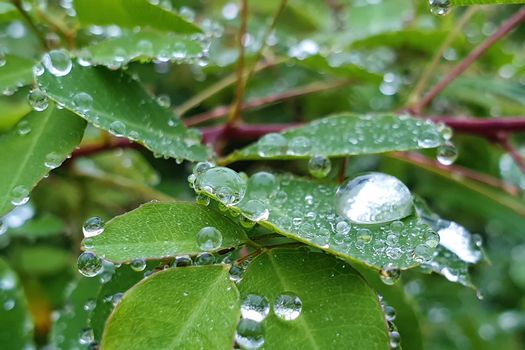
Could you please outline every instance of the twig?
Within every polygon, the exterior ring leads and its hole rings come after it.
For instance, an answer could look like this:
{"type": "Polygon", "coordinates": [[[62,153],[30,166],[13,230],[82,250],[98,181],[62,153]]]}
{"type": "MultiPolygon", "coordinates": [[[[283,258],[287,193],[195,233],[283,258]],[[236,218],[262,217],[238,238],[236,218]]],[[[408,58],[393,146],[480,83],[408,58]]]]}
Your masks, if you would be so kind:
{"type": "Polygon", "coordinates": [[[236,71],[237,79],[236,96],[231,108],[231,111],[228,118],[228,124],[233,124],[239,119],[240,115],[241,108],[243,97],[244,99],[245,83],[246,81],[244,73],[245,65],[245,42],[247,29],[248,11],[248,0],[242,0],[241,13],[241,23],[239,33],[238,35],[239,53],[238,63],[236,71]]]}
{"type": "Polygon", "coordinates": [[[479,6],[472,6],[467,9],[443,42],[438,50],[434,55],[430,63],[425,68],[414,89],[408,99],[409,106],[415,104],[426,87],[430,79],[433,75],[438,65],[442,58],[442,55],[453,42],[466,24],[470,19],[480,8],[479,6]]]}
{"type": "Polygon", "coordinates": [[[525,162],[523,158],[519,153],[517,149],[513,146],[510,140],[509,134],[505,133],[499,133],[498,136],[498,142],[501,146],[511,157],[514,161],[515,163],[520,169],[523,174],[525,174],[525,162]]]}
{"type": "Polygon", "coordinates": [[[491,140],[498,140],[498,134],[502,132],[513,133],[525,131],[525,117],[512,117],[490,118],[485,119],[472,117],[466,118],[456,118],[452,116],[431,116],[426,118],[436,122],[442,122],[451,127],[456,132],[472,134],[481,136],[491,140]]]}
{"type": "MultiPolygon", "coordinates": [[[[281,102],[286,100],[305,95],[315,93],[340,87],[350,84],[351,81],[333,81],[329,82],[316,83],[293,89],[278,94],[267,96],[249,101],[241,105],[241,110],[246,110],[255,109],[281,102]]],[[[185,124],[188,126],[192,126],[200,124],[204,122],[221,118],[227,116],[230,110],[229,106],[220,106],[210,111],[190,117],[185,120],[185,124]]]]}
{"type": "Polygon", "coordinates": [[[43,47],[49,49],[48,44],[45,38],[42,33],[38,28],[29,14],[25,11],[21,2],[21,0],[12,0],[13,5],[17,8],[21,15],[30,27],[35,34],[39,39],[43,47]]]}
{"type": "Polygon", "coordinates": [[[479,45],[464,59],[458,64],[440,81],[426,94],[418,104],[411,109],[414,114],[418,114],[440,93],[454,80],[461,74],[496,42],[525,20],[525,5],[514,15],[501,25],[501,26],[498,30],[479,45]]]}

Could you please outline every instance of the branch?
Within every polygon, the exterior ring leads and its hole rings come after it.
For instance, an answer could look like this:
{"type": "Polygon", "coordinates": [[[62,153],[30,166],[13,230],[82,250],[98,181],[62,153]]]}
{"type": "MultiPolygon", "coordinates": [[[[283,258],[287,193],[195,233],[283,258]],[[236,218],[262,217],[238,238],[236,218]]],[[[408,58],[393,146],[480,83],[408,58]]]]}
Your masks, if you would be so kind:
{"type": "Polygon", "coordinates": [[[498,30],[479,45],[464,59],[457,65],[439,82],[427,93],[417,105],[412,108],[413,114],[418,114],[440,93],[454,80],[461,74],[496,42],[525,20],[525,5],[514,15],[501,25],[501,26],[498,30]]]}
{"type": "Polygon", "coordinates": [[[435,122],[440,122],[444,123],[452,128],[457,132],[478,135],[494,141],[499,139],[498,135],[502,132],[513,133],[525,131],[525,117],[514,117],[492,118],[483,119],[471,117],[467,118],[455,118],[451,116],[432,116],[428,117],[425,117],[435,122]]]}

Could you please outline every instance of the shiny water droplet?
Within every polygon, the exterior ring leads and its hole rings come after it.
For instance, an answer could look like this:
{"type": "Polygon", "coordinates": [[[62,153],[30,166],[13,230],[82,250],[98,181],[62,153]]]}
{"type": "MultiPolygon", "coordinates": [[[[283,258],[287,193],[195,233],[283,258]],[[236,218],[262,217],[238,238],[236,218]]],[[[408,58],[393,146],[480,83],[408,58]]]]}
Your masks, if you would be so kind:
{"type": "Polygon", "coordinates": [[[198,191],[202,191],[210,193],[216,196],[221,202],[227,206],[235,205],[243,199],[246,191],[246,182],[236,171],[223,167],[215,167],[209,169],[204,172],[197,175],[195,182],[195,189],[198,191]]]}
{"type": "Polygon", "coordinates": [[[208,252],[203,252],[199,254],[198,254],[195,259],[195,264],[198,265],[210,265],[214,263],[215,261],[215,256],[212,254],[208,252]]]}
{"type": "Polygon", "coordinates": [[[422,134],[420,139],[418,139],[418,146],[422,148],[432,148],[437,147],[441,144],[442,140],[442,137],[440,133],[435,130],[427,130],[422,134]]]}
{"type": "Polygon", "coordinates": [[[16,305],[16,301],[13,299],[8,299],[3,303],[4,310],[9,311],[13,309],[16,305]]]}
{"type": "Polygon", "coordinates": [[[183,255],[181,256],[176,256],[172,265],[174,267],[185,267],[190,266],[194,263],[189,255],[183,255]]]}
{"type": "Polygon", "coordinates": [[[37,77],[41,76],[44,72],[44,66],[42,64],[38,63],[34,65],[32,69],[33,74],[37,77]]]}
{"type": "Polygon", "coordinates": [[[439,163],[440,163],[447,166],[453,164],[456,160],[458,157],[458,151],[454,144],[448,141],[439,146],[439,147],[437,151],[437,155],[436,157],[439,163]]]}
{"type": "Polygon", "coordinates": [[[103,271],[103,267],[102,260],[95,255],[94,253],[90,252],[83,252],[79,257],[77,261],[77,266],[78,270],[83,276],[88,277],[93,277],[99,275],[103,271]]]}
{"type": "Polygon", "coordinates": [[[450,0],[429,0],[429,4],[431,13],[437,15],[442,16],[446,15],[450,12],[451,8],[450,0]]]}
{"type": "Polygon", "coordinates": [[[270,306],[268,301],[265,297],[255,294],[248,294],[243,300],[241,304],[241,314],[243,318],[253,320],[259,322],[263,321],[268,315],[270,310],[270,306]]]}
{"type": "Polygon", "coordinates": [[[112,303],[113,307],[116,307],[120,302],[121,301],[124,294],[125,293],[120,292],[119,293],[115,293],[112,297],[112,303]]]}
{"type": "Polygon", "coordinates": [[[259,349],[264,343],[264,329],[262,323],[247,318],[243,318],[238,323],[235,335],[235,339],[238,345],[243,349],[259,349]]]}
{"type": "Polygon", "coordinates": [[[33,110],[38,111],[38,112],[46,110],[48,108],[49,102],[47,96],[39,89],[34,89],[29,92],[28,99],[28,101],[33,110]]]}
{"type": "Polygon", "coordinates": [[[311,150],[312,144],[311,146],[311,141],[306,137],[302,136],[298,136],[293,138],[292,138],[288,144],[288,151],[287,153],[291,155],[305,155],[311,150]]]}
{"type": "Polygon", "coordinates": [[[276,316],[284,320],[288,321],[297,319],[300,315],[302,311],[302,301],[298,296],[290,292],[286,292],[279,295],[274,302],[273,309],[276,316]]]}
{"type": "Polygon", "coordinates": [[[398,281],[401,275],[401,272],[399,268],[395,265],[391,264],[386,264],[388,265],[383,266],[381,270],[380,271],[380,277],[383,283],[388,285],[392,285],[398,281]]]}
{"type": "Polygon", "coordinates": [[[96,305],[96,300],[94,299],[87,299],[83,307],[84,310],[87,311],[91,311],[95,309],[96,305]]]}
{"type": "Polygon", "coordinates": [[[242,207],[243,215],[247,217],[250,220],[256,222],[268,220],[269,216],[269,210],[266,203],[260,200],[254,199],[243,203],[242,207]]]}
{"type": "Polygon", "coordinates": [[[336,208],[338,213],[352,222],[362,224],[370,224],[386,222],[401,219],[411,214],[413,210],[412,197],[410,192],[406,186],[395,177],[381,173],[368,173],[347,181],[337,188],[336,199],[336,208]]]}
{"type": "Polygon", "coordinates": [[[332,167],[331,164],[330,159],[323,156],[315,156],[311,158],[310,159],[308,163],[308,169],[311,175],[316,178],[323,178],[327,176],[330,172],[332,167]]]}
{"type": "Polygon", "coordinates": [[[370,230],[366,228],[362,228],[357,231],[357,239],[364,244],[367,244],[371,242],[373,238],[372,234],[370,230]]]}
{"type": "Polygon", "coordinates": [[[217,228],[213,227],[202,227],[197,234],[197,243],[200,249],[205,251],[218,249],[221,246],[223,238],[222,234],[217,228]]]}
{"type": "Polygon", "coordinates": [[[11,190],[10,195],[10,200],[13,205],[18,206],[25,204],[29,201],[29,191],[26,187],[22,185],[18,185],[11,190]]]}
{"type": "Polygon", "coordinates": [[[399,332],[397,331],[391,331],[393,332],[389,332],[390,346],[391,349],[395,349],[399,348],[401,340],[401,337],[399,332]]]}
{"type": "Polygon", "coordinates": [[[203,162],[198,162],[193,169],[193,173],[194,175],[198,175],[203,173],[207,171],[209,169],[214,167],[216,166],[212,163],[207,161],[203,162]]]}
{"type": "Polygon", "coordinates": [[[82,229],[85,238],[86,237],[93,237],[102,234],[104,230],[104,221],[99,217],[91,217],[84,222],[82,229]]]}
{"type": "Polygon", "coordinates": [[[80,92],[76,94],[75,94],[72,99],[73,103],[79,112],[84,113],[88,112],[92,107],[93,101],[93,99],[91,95],[85,92],[80,92]]]}
{"type": "Polygon", "coordinates": [[[54,169],[60,166],[62,162],[63,159],[61,155],[55,152],[50,152],[50,153],[46,155],[46,158],[44,164],[47,168],[52,169],[54,169]]]}
{"type": "Polygon", "coordinates": [[[288,147],[288,143],[285,137],[280,134],[276,133],[271,133],[264,136],[257,142],[258,152],[259,156],[264,157],[270,157],[278,155],[285,154],[288,147]]]}
{"type": "Polygon", "coordinates": [[[94,334],[93,329],[89,328],[85,328],[87,329],[82,329],[79,336],[79,343],[83,345],[86,345],[92,343],[94,340],[94,334]]]}
{"type": "Polygon", "coordinates": [[[231,266],[229,272],[229,276],[230,280],[236,283],[238,283],[242,280],[244,273],[242,266],[234,264],[234,265],[231,266]]]}
{"type": "Polygon", "coordinates": [[[123,122],[116,120],[117,121],[113,121],[109,126],[109,132],[118,137],[121,137],[125,135],[126,131],[126,126],[123,122]]]}
{"type": "Polygon", "coordinates": [[[248,179],[248,191],[251,197],[258,198],[267,198],[273,195],[278,188],[277,183],[276,177],[272,174],[267,172],[262,171],[254,174],[248,179]]]}
{"type": "Polygon", "coordinates": [[[157,96],[156,100],[159,105],[160,106],[164,108],[169,108],[171,105],[171,100],[169,96],[164,94],[162,95],[157,96]]]}
{"type": "Polygon", "coordinates": [[[63,50],[52,50],[44,55],[42,61],[44,66],[51,74],[55,76],[60,77],[67,75],[71,71],[72,67],[72,63],[70,58],[67,52],[63,50]]]}
{"type": "Polygon", "coordinates": [[[351,228],[351,225],[345,221],[339,221],[335,226],[335,231],[340,234],[347,235],[351,228]]]}
{"type": "Polygon", "coordinates": [[[30,133],[31,131],[31,127],[28,121],[24,120],[21,120],[17,125],[16,130],[18,135],[26,135],[30,133]]]}
{"type": "Polygon", "coordinates": [[[434,254],[435,249],[431,247],[430,247],[426,244],[419,244],[414,248],[413,257],[416,262],[421,263],[431,260],[434,254]]]}
{"type": "Polygon", "coordinates": [[[130,266],[133,271],[140,272],[145,270],[146,266],[147,265],[145,260],[140,258],[136,258],[138,259],[134,259],[130,262],[130,266]]]}
{"type": "Polygon", "coordinates": [[[196,195],[196,203],[200,205],[207,206],[210,204],[210,197],[204,194],[201,193],[196,195]]]}

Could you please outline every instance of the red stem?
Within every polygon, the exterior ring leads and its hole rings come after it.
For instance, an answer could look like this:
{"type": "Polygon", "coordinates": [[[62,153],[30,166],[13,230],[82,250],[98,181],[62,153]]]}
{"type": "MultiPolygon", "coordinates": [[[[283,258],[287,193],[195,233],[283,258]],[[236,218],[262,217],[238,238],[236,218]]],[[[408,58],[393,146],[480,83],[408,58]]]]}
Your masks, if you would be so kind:
{"type": "Polygon", "coordinates": [[[486,138],[492,140],[498,139],[498,134],[502,132],[508,132],[513,133],[525,131],[525,117],[507,117],[484,119],[471,117],[457,118],[450,116],[429,116],[428,118],[435,122],[440,122],[444,123],[452,128],[457,132],[478,135],[486,138]]]}
{"type": "Polygon", "coordinates": [[[517,149],[514,147],[510,141],[510,138],[508,134],[504,133],[500,133],[499,135],[498,133],[498,142],[506,152],[510,153],[509,154],[516,164],[525,175],[525,162],[523,158],[519,153],[517,149]]]}
{"type": "Polygon", "coordinates": [[[474,50],[469,53],[469,55],[458,64],[440,81],[425,95],[417,105],[412,108],[413,114],[418,114],[440,93],[454,80],[461,74],[496,42],[525,20],[525,5],[514,15],[504,22],[498,30],[479,45],[474,50]]]}

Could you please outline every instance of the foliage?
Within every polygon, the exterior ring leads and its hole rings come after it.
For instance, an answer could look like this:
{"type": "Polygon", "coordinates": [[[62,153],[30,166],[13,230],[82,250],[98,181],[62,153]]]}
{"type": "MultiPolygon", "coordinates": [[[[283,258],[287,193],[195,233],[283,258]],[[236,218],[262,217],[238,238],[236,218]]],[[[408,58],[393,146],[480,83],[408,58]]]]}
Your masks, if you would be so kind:
{"type": "Polygon", "coordinates": [[[525,229],[525,165],[519,132],[525,130],[524,114],[524,74],[521,44],[525,8],[514,4],[524,1],[465,1],[455,0],[311,1],[303,0],[241,1],[101,0],[48,1],[16,0],[0,2],[0,263],[0,343],[10,349],[46,348],[57,349],[331,349],[518,349],[523,346],[525,273],[523,233],[525,229]]]}

